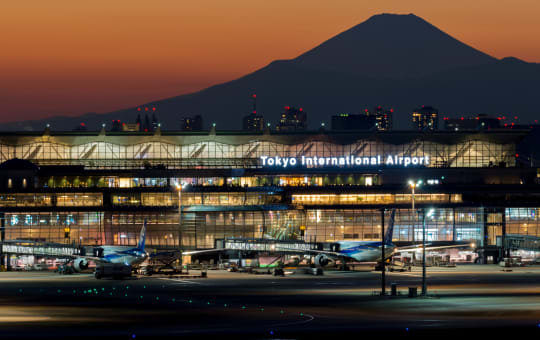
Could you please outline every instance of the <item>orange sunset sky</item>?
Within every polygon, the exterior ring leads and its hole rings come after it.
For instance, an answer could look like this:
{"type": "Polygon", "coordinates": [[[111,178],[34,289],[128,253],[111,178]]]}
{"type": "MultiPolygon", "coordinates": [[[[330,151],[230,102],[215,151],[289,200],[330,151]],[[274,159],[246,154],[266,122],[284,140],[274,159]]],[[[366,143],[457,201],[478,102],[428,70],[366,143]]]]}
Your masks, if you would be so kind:
{"type": "Polygon", "coordinates": [[[353,0],[132,0],[25,0],[21,1],[0,1],[0,122],[41,118],[54,115],[76,115],[88,112],[106,112],[138,105],[150,101],[195,91],[211,85],[236,78],[264,66],[273,60],[292,58],[376,14],[383,13],[414,13],[461,41],[498,58],[513,56],[531,62],[540,62],[540,0],[393,0],[375,1],[353,0]]]}

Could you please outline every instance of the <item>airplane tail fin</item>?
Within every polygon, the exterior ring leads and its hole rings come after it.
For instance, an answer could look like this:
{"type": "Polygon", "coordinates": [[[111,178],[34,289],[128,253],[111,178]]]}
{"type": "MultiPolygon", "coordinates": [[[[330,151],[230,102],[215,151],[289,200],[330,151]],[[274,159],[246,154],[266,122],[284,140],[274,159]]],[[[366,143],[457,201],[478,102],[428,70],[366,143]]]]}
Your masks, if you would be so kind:
{"type": "Polygon", "coordinates": [[[391,212],[390,218],[388,223],[388,227],[385,234],[384,239],[384,243],[387,244],[392,244],[393,230],[394,226],[394,222],[396,209],[394,207],[391,212]]]}
{"type": "Polygon", "coordinates": [[[142,250],[144,250],[145,246],[146,235],[147,223],[147,219],[145,219],[142,228],[141,228],[139,240],[137,245],[137,249],[142,250]]]}

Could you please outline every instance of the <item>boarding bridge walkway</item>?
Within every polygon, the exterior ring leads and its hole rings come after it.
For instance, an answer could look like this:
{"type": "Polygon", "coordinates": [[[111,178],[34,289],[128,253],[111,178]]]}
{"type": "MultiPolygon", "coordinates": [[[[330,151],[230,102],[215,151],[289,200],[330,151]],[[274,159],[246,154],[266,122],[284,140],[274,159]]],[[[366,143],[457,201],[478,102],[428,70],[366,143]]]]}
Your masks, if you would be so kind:
{"type": "Polygon", "coordinates": [[[339,252],[339,243],[317,242],[306,242],[299,240],[286,240],[264,239],[238,238],[232,238],[228,239],[216,239],[216,249],[243,251],[272,252],[293,252],[314,250],[325,251],[339,252]]]}
{"type": "Polygon", "coordinates": [[[27,255],[53,257],[69,257],[83,255],[86,253],[84,248],[68,244],[50,243],[27,240],[10,240],[1,242],[1,253],[7,255],[27,255]]]}
{"type": "Polygon", "coordinates": [[[504,240],[504,245],[505,249],[514,250],[540,251],[540,237],[532,236],[528,235],[510,234],[506,234],[504,240]]]}

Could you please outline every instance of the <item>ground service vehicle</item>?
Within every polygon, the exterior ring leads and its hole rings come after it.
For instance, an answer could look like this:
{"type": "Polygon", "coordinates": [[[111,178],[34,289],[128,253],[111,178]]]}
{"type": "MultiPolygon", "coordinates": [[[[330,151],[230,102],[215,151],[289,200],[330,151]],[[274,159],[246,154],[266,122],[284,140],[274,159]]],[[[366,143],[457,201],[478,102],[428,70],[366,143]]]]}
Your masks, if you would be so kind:
{"type": "Polygon", "coordinates": [[[131,276],[132,270],[131,266],[123,264],[115,263],[104,263],[96,267],[94,274],[95,279],[100,279],[108,277],[115,279],[120,279],[131,276]]]}

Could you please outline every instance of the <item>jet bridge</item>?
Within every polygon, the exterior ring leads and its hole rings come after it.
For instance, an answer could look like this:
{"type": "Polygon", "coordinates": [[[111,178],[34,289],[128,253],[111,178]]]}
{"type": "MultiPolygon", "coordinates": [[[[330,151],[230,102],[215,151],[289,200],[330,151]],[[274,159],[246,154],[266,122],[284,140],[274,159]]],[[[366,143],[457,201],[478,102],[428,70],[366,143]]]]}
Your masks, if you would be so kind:
{"type": "Polygon", "coordinates": [[[237,238],[231,238],[229,239],[216,239],[216,249],[241,251],[272,252],[287,252],[296,253],[304,251],[314,250],[339,252],[339,243],[317,242],[307,242],[300,240],[287,240],[265,239],[237,238]]]}
{"type": "Polygon", "coordinates": [[[68,257],[80,255],[85,255],[85,249],[77,246],[54,243],[48,243],[23,240],[13,240],[11,241],[5,241],[1,242],[1,250],[2,254],[45,256],[50,257],[68,257]]]}

